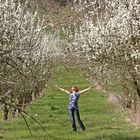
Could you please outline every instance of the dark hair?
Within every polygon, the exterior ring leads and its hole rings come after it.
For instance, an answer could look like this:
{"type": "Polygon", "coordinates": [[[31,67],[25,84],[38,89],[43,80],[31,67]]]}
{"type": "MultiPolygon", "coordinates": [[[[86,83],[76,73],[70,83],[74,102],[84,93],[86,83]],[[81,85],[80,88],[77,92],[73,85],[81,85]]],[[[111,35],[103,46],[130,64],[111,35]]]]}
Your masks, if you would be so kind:
{"type": "Polygon", "coordinates": [[[71,92],[72,94],[73,88],[75,92],[78,92],[79,91],[77,86],[73,85],[75,86],[72,86],[70,93],[71,92]]]}

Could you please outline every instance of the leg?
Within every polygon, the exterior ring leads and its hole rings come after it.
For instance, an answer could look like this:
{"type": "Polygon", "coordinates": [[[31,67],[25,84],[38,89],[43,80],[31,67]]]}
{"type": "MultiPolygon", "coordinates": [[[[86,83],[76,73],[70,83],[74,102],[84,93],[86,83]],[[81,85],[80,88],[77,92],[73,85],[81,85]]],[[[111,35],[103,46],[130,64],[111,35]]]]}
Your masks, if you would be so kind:
{"type": "Polygon", "coordinates": [[[76,113],[77,119],[81,129],[84,131],[85,131],[85,127],[83,123],[80,118],[79,110],[77,109],[76,108],[76,113]]]}
{"type": "Polygon", "coordinates": [[[69,111],[71,120],[72,126],[72,130],[75,131],[76,131],[76,126],[75,121],[74,112],[75,110],[74,109],[70,109],[69,111]]]}

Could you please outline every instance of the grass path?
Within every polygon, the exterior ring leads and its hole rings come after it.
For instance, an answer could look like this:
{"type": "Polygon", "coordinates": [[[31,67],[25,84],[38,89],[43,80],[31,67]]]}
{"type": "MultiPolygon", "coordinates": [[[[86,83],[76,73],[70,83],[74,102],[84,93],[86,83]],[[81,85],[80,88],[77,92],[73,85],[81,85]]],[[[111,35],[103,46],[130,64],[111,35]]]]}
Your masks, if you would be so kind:
{"type": "Polygon", "coordinates": [[[31,106],[27,108],[27,111],[38,119],[47,130],[47,137],[44,131],[33,121],[29,118],[26,118],[30,126],[33,136],[30,136],[29,132],[26,126],[22,117],[20,117],[9,124],[9,123],[0,122],[4,128],[3,140],[140,140],[140,129],[136,129],[128,124],[124,123],[121,113],[114,111],[113,107],[107,102],[107,96],[105,93],[101,93],[92,89],[80,97],[79,104],[81,118],[84,123],[86,127],[86,132],[81,131],[77,124],[78,132],[71,132],[71,126],[68,111],[68,99],[69,97],[54,87],[54,84],[57,84],[62,87],[68,89],[74,84],[78,85],[79,89],[82,89],[88,86],[88,84],[83,76],[78,72],[71,71],[67,71],[61,68],[56,71],[52,81],[48,88],[44,92],[44,96],[36,100],[31,106]]]}

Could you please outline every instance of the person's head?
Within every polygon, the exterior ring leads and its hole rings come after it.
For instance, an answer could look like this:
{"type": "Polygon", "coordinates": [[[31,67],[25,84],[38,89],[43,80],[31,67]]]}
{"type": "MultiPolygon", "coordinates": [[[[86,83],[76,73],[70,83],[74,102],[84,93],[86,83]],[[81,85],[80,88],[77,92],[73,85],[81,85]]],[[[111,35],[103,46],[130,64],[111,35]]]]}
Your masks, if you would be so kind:
{"type": "Polygon", "coordinates": [[[73,92],[78,92],[79,91],[77,86],[73,85],[75,86],[72,86],[71,90],[71,94],[73,92]]]}

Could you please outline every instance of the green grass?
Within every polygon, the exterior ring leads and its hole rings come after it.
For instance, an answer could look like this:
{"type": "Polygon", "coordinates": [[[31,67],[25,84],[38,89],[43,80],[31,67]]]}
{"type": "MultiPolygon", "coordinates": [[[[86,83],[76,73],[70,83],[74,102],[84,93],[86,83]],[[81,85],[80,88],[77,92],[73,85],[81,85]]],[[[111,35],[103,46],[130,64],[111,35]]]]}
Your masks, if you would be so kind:
{"type": "Polygon", "coordinates": [[[35,122],[29,118],[26,118],[30,126],[33,136],[31,136],[24,121],[22,117],[17,118],[10,123],[1,122],[1,126],[4,130],[3,134],[4,140],[140,140],[140,129],[134,129],[134,127],[129,125],[130,124],[125,123],[122,114],[118,111],[114,111],[113,107],[107,102],[107,94],[96,91],[92,89],[86,93],[82,95],[79,100],[79,105],[81,118],[84,123],[86,127],[86,132],[82,132],[77,124],[78,132],[71,132],[71,125],[68,112],[68,96],[59,91],[54,85],[57,84],[62,87],[68,89],[74,84],[78,85],[79,89],[82,89],[88,86],[88,83],[79,71],[67,71],[63,68],[58,68],[54,73],[52,81],[49,86],[44,92],[44,97],[39,98],[28,107],[26,111],[28,111],[32,115],[38,114],[37,115],[36,119],[40,121],[43,126],[47,131],[47,136],[40,126],[35,123],[35,122]]]}

